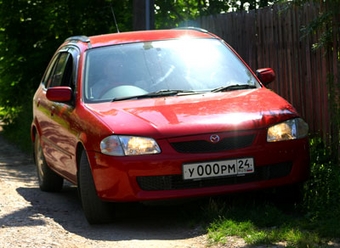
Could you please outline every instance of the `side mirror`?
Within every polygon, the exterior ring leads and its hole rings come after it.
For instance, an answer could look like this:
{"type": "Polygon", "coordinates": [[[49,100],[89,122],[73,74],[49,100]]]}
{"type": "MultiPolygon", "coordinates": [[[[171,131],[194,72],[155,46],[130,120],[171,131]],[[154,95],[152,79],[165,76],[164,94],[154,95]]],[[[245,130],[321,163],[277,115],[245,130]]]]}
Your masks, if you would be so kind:
{"type": "Polygon", "coordinates": [[[276,75],[275,74],[274,70],[271,68],[261,68],[256,70],[256,75],[261,82],[265,85],[267,85],[275,80],[276,75]]]}
{"type": "Polygon", "coordinates": [[[47,89],[46,96],[48,100],[58,102],[68,102],[72,100],[72,90],[70,87],[66,86],[55,86],[57,87],[52,87],[47,89]]]}

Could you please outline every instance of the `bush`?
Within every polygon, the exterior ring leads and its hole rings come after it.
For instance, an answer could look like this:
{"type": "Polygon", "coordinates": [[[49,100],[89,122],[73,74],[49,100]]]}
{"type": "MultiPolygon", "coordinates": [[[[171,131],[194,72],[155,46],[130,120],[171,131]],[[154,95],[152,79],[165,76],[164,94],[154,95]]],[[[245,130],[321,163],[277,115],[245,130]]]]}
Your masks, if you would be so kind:
{"type": "Polygon", "coordinates": [[[340,168],[338,164],[334,162],[336,159],[331,156],[330,148],[325,145],[320,137],[314,137],[310,139],[311,157],[311,178],[305,185],[304,199],[303,206],[307,213],[306,217],[313,223],[318,223],[317,228],[326,230],[319,230],[327,236],[332,233],[336,236],[334,232],[338,232],[337,236],[340,236],[340,232],[336,226],[340,221],[340,168]],[[321,225],[320,225],[320,222],[328,222],[321,225]]]}
{"type": "Polygon", "coordinates": [[[10,116],[4,123],[3,130],[3,134],[6,139],[10,142],[14,144],[21,150],[26,153],[30,153],[32,150],[32,145],[30,135],[30,127],[32,120],[32,108],[31,104],[27,104],[27,105],[21,108],[17,108],[10,111],[4,110],[0,112],[0,116],[10,116]]]}

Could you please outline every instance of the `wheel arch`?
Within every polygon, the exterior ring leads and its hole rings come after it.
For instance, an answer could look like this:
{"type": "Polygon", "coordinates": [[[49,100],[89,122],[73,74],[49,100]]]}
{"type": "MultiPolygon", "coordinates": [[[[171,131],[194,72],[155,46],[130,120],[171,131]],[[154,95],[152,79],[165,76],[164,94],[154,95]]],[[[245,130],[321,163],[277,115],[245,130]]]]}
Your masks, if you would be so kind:
{"type": "Polygon", "coordinates": [[[80,142],[78,142],[76,149],[76,163],[77,171],[78,173],[79,169],[80,159],[83,152],[86,151],[83,144],[80,142]]]}
{"type": "Polygon", "coordinates": [[[30,134],[32,143],[30,144],[32,144],[31,148],[32,146],[31,152],[33,153],[31,153],[33,157],[33,162],[36,163],[36,159],[35,152],[36,152],[34,148],[34,147],[36,140],[37,137],[36,136],[37,134],[40,135],[40,133],[37,126],[36,126],[34,122],[33,122],[31,126],[31,129],[30,134]]]}
{"type": "Polygon", "coordinates": [[[38,133],[40,137],[41,132],[39,122],[35,119],[37,118],[34,118],[31,125],[30,132],[31,140],[34,144],[36,136],[37,132],[38,133]]]}
{"type": "Polygon", "coordinates": [[[31,140],[33,143],[35,142],[36,134],[38,131],[36,125],[32,123],[30,132],[31,140]]]}
{"type": "Polygon", "coordinates": [[[86,152],[86,147],[87,135],[84,133],[80,133],[76,148],[75,154],[76,158],[75,158],[77,174],[76,176],[77,180],[77,185],[80,186],[78,185],[79,179],[79,170],[81,157],[83,152],[87,153],[86,152]]]}

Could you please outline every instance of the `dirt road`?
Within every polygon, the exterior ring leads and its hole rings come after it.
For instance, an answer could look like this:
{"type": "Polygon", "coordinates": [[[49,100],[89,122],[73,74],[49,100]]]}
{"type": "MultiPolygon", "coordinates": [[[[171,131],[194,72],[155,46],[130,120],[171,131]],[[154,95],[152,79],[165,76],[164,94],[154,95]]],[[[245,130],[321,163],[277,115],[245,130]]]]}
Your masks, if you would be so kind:
{"type": "MultiPolygon", "coordinates": [[[[85,248],[94,247],[113,247],[117,248],[124,247],[160,247],[164,248],[183,247],[193,247],[198,248],[207,247],[207,241],[204,230],[199,224],[191,223],[187,216],[191,208],[196,208],[197,204],[187,204],[171,206],[147,206],[140,204],[120,204],[117,209],[119,216],[114,224],[91,227],[86,221],[82,211],[76,188],[71,185],[66,184],[62,192],[57,194],[42,192],[38,189],[35,167],[30,155],[23,154],[15,147],[7,143],[0,134],[0,244],[0,248],[15,247],[68,247],[72,248],[77,247],[85,248]]],[[[230,247],[240,247],[245,244],[241,242],[238,246],[227,246],[230,247]]]]}

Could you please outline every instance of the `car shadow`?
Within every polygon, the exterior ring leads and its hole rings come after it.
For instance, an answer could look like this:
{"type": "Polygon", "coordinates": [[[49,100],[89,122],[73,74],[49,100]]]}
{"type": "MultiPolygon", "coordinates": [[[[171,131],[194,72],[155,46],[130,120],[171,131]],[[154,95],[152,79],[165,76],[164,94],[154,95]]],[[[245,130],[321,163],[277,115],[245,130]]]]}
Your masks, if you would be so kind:
{"type": "Polygon", "coordinates": [[[116,217],[114,222],[110,224],[100,225],[89,225],[86,220],[82,210],[81,204],[77,194],[77,188],[73,186],[64,186],[63,190],[59,193],[48,193],[40,191],[38,188],[17,188],[17,192],[27,201],[32,205],[12,214],[15,215],[6,217],[16,219],[25,218],[31,221],[21,221],[21,223],[28,223],[33,226],[38,225],[44,225],[46,220],[51,219],[60,225],[69,232],[79,235],[88,239],[96,240],[117,241],[137,239],[149,240],[153,239],[162,240],[171,240],[192,238],[201,235],[205,233],[204,228],[200,226],[199,219],[194,214],[200,212],[200,207],[196,201],[184,202],[166,202],[149,205],[138,203],[120,203],[116,204],[116,217]]]}
{"type": "Polygon", "coordinates": [[[0,164],[1,168],[0,173],[0,181],[9,182],[9,189],[1,189],[1,194],[9,195],[17,191],[19,196],[10,196],[11,202],[0,202],[0,227],[22,227],[26,226],[34,228],[38,226],[59,225],[68,232],[93,240],[102,240],[115,241],[137,239],[150,239],[169,240],[184,239],[199,236],[205,232],[205,228],[201,226],[200,219],[197,215],[200,211],[200,207],[195,201],[182,203],[173,202],[160,205],[146,205],[138,203],[123,203],[117,204],[115,221],[111,224],[99,225],[89,225],[85,218],[77,192],[77,188],[66,182],[61,193],[51,193],[43,192],[39,189],[37,181],[36,171],[31,154],[21,154],[16,147],[7,143],[0,134],[0,164]],[[6,214],[2,208],[13,209],[6,214]],[[18,185],[15,189],[11,186],[18,185]],[[25,201],[20,199],[22,196],[25,201]]]}

